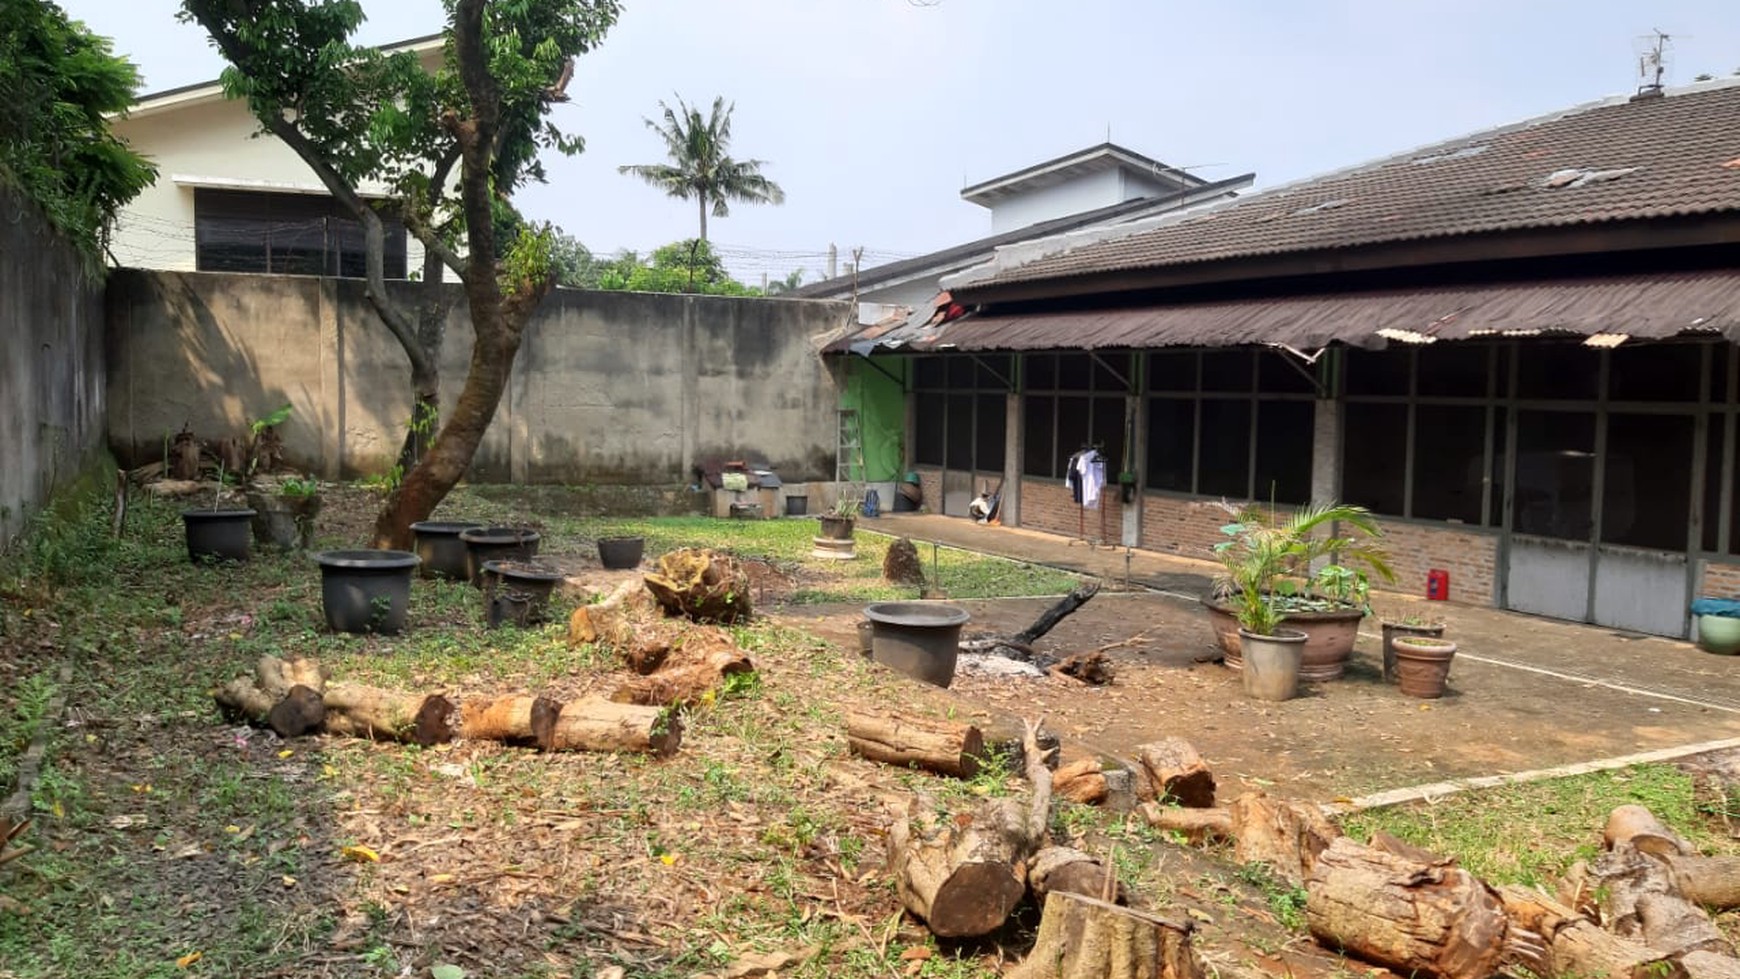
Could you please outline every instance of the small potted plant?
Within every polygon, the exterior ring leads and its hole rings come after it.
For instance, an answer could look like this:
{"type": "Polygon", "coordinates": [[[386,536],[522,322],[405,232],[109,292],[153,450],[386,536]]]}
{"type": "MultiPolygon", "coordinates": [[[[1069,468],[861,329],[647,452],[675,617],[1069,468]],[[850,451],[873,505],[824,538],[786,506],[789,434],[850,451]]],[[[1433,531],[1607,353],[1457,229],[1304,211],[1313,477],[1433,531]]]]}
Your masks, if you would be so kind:
{"type": "Polygon", "coordinates": [[[1426,699],[1434,699],[1444,696],[1452,660],[1457,648],[1454,642],[1440,638],[1419,635],[1396,637],[1394,641],[1398,687],[1404,695],[1426,699]]]}
{"type": "Polygon", "coordinates": [[[1216,553],[1222,559],[1223,571],[1215,582],[1226,606],[1236,620],[1242,663],[1242,681],[1246,694],[1263,700],[1282,701],[1296,697],[1307,636],[1300,630],[1281,628],[1284,615],[1277,602],[1276,583],[1288,569],[1292,543],[1286,528],[1258,522],[1247,522],[1225,529],[1230,539],[1216,546],[1216,553]]]}
{"type": "Polygon", "coordinates": [[[1382,634],[1382,677],[1385,682],[1394,682],[1396,675],[1396,660],[1394,644],[1397,639],[1407,637],[1442,638],[1446,626],[1443,620],[1416,614],[1385,616],[1381,624],[1382,634]]]}
{"type": "Polygon", "coordinates": [[[856,516],[862,503],[860,498],[852,494],[842,494],[830,510],[819,517],[822,537],[835,540],[853,540],[856,516]]]}
{"type": "Polygon", "coordinates": [[[311,545],[316,519],[322,505],[320,485],[313,477],[262,475],[254,478],[248,483],[247,498],[255,514],[252,520],[255,539],[263,544],[275,546],[284,551],[305,550],[311,545]]]}

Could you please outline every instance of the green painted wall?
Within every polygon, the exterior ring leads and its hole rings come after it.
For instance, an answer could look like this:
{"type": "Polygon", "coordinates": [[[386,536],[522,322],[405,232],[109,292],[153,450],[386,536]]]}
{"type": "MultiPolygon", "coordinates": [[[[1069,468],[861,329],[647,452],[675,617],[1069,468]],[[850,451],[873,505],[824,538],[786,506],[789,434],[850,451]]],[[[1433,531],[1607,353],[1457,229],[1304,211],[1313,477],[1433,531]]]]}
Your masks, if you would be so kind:
{"type": "Polygon", "coordinates": [[[905,390],[910,357],[874,356],[868,359],[849,353],[844,360],[845,377],[842,386],[841,409],[857,409],[863,430],[865,480],[872,482],[898,480],[904,472],[905,390]]]}

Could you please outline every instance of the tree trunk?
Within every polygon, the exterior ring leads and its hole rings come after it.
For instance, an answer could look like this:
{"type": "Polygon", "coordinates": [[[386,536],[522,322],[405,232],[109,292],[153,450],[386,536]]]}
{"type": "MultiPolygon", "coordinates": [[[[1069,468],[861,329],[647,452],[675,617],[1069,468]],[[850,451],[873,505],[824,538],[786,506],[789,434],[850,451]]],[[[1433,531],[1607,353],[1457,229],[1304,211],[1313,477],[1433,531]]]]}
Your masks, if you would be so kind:
{"type": "Polygon", "coordinates": [[[1024,860],[1036,849],[1047,829],[1051,795],[1051,774],[1036,740],[1037,724],[1027,724],[1027,773],[1034,786],[1030,806],[1025,812],[1015,800],[998,800],[981,805],[976,811],[951,816],[941,811],[936,801],[922,794],[911,801],[905,814],[895,818],[889,834],[889,868],[903,904],[940,937],[976,937],[1000,928],[1025,894],[1024,860]]]}
{"type": "Polygon", "coordinates": [[[1045,899],[1043,915],[1033,951],[1024,961],[1006,974],[1012,979],[1202,979],[1205,971],[1190,942],[1193,928],[1189,922],[1176,922],[1083,895],[1055,891],[1045,899]]]}
{"type": "Polygon", "coordinates": [[[1146,776],[1146,789],[1138,790],[1143,799],[1169,799],[1186,808],[1209,808],[1214,806],[1216,785],[1213,774],[1194,747],[1181,738],[1171,737],[1142,745],[1136,749],[1136,755],[1146,776]]]}
{"type": "Polygon", "coordinates": [[[325,725],[328,733],[374,739],[402,741],[426,746],[453,740],[458,718],[456,705],[445,696],[387,690],[358,684],[338,683],[328,687],[323,697],[326,714],[325,725]]]}
{"type": "Polygon", "coordinates": [[[708,240],[708,229],[707,225],[708,211],[707,195],[703,192],[697,192],[699,211],[699,240],[704,242],[708,240]]]}
{"type": "Polygon", "coordinates": [[[1604,830],[1603,840],[1605,849],[1612,850],[1628,844],[1642,854],[1657,856],[1669,854],[1688,855],[1697,852],[1686,841],[1664,824],[1646,807],[1639,805],[1622,805],[1612,810],[1604,830]]]}
{"type": "Polygon", "coordinates": [[[325,710],[322,692],[310,686],[299,684],[290,688],[284,697],[273,706],[266,717],[266,723],[279,737],[290,738],[313,733],[321,729],[325,721],[325,710]]]}
{"type": "Polygon", "coordinates": [[[1735,958],[1706,951],[1694,951],[1681,957],[1678,964],[1687,979],[1740,979],[1740,961],[1735,958]]]}
{"type": "MultiPolygon", "coordinates": [[[[1108,773],[1101,758],[1086,758],[1058,768],[1053,775],[1053,791],[1056,796],[1082,805],[1101,805],[1107,802],[1112,792],[1112,773],[1108,773]]],[[[1117,775],[1127,776],[1127,772],[1120,769],[1117,775]]]]}
{"type": "Polygon", "coordinates": [[[1723,910],[1740,907],[1740,856],[1686,856],[1670,855],[1662,858],[1669,870],[1674,887],[1681,896],[1698,905],[1723,910]]]}
{"type": "Polygon", "coordinates": [[[871,760],[902,767],[913,766],[958,778],[969,779],[977,775],[984,753],[982,734],[977,727],[959,723],[906,716],[893,712],[847,709],[845,718],[848,747],[852,752],[871,760]]]}
{"type": "Polygon", "coordinates": [[[749,658],[739,649],[715,649],[698,662],[668,666],[644,676],[637,676],[625,681],[610,694],[610,701],[648,706],[690,705],[696,702],[706,693],[719,687],[729,675],[752,672],[754,668],[749,658]]]}
{"type": "Polygon", "coordinates": [[[1066,846],[1045,846],[1028,862],[1027,881],[1035,899],[1043,905],[1046,896],[1055,891],[1067,892],[1114,902],[1120,905],[1127,903],[1124,887],[1104,863],[1087,853],[1066,846]]]}
{"type": "Polygon", "coordinates": [[[1196,844],[1231,839],[1233,835],[1231,817],[1227,809],[1189,809],[1159,805],[1150,801],[1141,805],[1141,812],[1151,826],[1164,832],[1176,832],[1182,834],[1189,843],[1196,844]]]}
{"type": "Polygon", "coordinates": [[[1670,867],[1663,861],[1636,851],[1629,842],[1619,842],[1614,849],[1602,854],[1588,867],[1586,885],[1598,901],[1602,923],[1610,931],[1622,937],[1635,939],[1662,953],[1678,956],[1691,951],[1710,951],[1733,956],[1734,949],[1704,911],[1679,894],[1670,867]]]}
{"type": "Polygon", "coordinates": [[[1441,979],[1489,979],[1506,959],[1509,924],[1498,896],[1472,875],[1447,862],[1428,865],[1365,846],[1341,837],[1319,856],[1306,881],[1307,894],[1306,917],[1311,935],[1330,948],[1338,947],[1399,974],[1441,979]]]}
{"type": "Polygon", "coordinates": [[[678,750],[682,739],[682,723],[680,714],[674,710],[612,702],[596,698],[587,698],[564,704],[550,729],[549,738],[542,746],[551,751],[642,752],[666,757],[678,750]]]}
{"type": "Polygon", "coordinates": [[[255,675],[258,688],[267,695],[277,700],[287,696],[291,688],[299,685],[309,687],[317,693],[323,693],[331,672],[312,658],[302,657],[286,660],[267,655],[260,657],[256,664],[255,675]]]}
{"type": "Polygon", "coordinates": [[[227,720],[242,721],[263,726],[276,701],[260,689],[254,676],[241,676],[233,679],[212,693],[214,700],[227,720]]]}
{"type": "Polygon", "coordinates": [[[1507,916],[1518,929],[1538,936],[1544,944],[1544,953],[1532,970],[1551,979],[1603,976],[1609,979],[1662,979],[1673,975],[1673,965],[1667,957],[1641,944],[1608,933],[1587,917],[1542,894],[1514,885],[1498,887],[1498,893],[1507,916]]]}
{"type": "Polygon", "coordinates": [[[529,746],[547,743],[562,705],[551,698],[514,695],[490,700],[467,700],[461,708],[460,736],[467,739],[499,741],[510,744],[529,746]]]}
{"type": "Polygon", "coordinates": [[[1235,859],[1240,863],[1264,862],[1270,864],[1283,878],[1296,883],[1308,877],[1321,854],[1340,836],[1339,831],[1323,814],[1315,804],[1271,799],[1259,791],[1239,796],[1228,809],[1235,846],[1235,859]]]}

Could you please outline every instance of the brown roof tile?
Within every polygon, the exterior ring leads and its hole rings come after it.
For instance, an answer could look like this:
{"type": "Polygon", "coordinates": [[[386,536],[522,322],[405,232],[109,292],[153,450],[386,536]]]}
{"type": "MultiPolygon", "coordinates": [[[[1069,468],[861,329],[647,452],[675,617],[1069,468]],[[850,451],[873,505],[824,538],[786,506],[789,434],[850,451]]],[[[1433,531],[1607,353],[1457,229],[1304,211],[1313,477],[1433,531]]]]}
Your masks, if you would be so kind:
{"type": "Polygon", "coordinates": [[[1001,284],[1430,238],[1740,209],[1740,83],[1698,87],[1657,98],[1596,103],[1540,119],[1488,131],[1256,194],[1136,234],[1086,245],[956,286],[964,292],[1001,284]]]}

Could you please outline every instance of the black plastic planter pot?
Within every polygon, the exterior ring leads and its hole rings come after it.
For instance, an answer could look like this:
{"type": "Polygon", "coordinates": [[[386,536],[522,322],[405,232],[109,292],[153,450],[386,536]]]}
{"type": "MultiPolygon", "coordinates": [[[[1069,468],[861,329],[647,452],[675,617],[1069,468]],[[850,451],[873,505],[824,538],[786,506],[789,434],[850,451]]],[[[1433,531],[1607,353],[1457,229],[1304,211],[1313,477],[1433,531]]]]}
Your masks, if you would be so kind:
{"type": "Polygon", "coordinates": [[[536,556],[541,538],[539,532],[526,528],[504,527],[483,527],[461,531],[458,538],[466,545],[467,563],[466,575],[473,585],[483,587],[483,565],[490,560],[509,560],[529,561],[536,556]]]}
{"type": "Polygon", "coordinates": [[[321,568],[323,608],[327,624],[335,631],[355,633],[396,633],[402,630],[406,620],[413,573],[419,562],[417,555],[406,551],[384,550],[341,550],[318,553],[315,557],[321,568]]]}
{"type": "Polygon", "coordinates": [[[482,528],[483,524],[472,522],[452,522],[424,521],[412,524],[415,552],[421,560],[418,572],[424,577],[440,577],[461,580],[469,578],[466,544],[459,537],[463,531],[482,528]]]}
{"type": "Polygon", "coordinates": [[[960,634],[971,614],[958,606],[921,602],[893,602],[868,605],[864,614],[872,624],[872,659],[928,683],[943,687],[950,686],[955,671],[960,634]]]}
{"type": "Polygon", "coordinates": [[[486,626],[493,629],[509,623],[522,627],[548,622],[548,605],[553,589],[565,577],[560,571],[534,562],[491,560],[483,565],[486,626]]]}
{"type": "Polygon", "coordinates": [[[253,509],[196,509],[183,512],[189,558],[195,563],[216,560],[245,561],[249,559],[252,535],[251,522],[256,513],[253,509]]]}
{"type": "Polygon", "coordinates": [[[604,568],[615,570],[633,569],[639,566],[644,555],[644,538],[638,537],[599,538],[597,545],[600,561],[604,568]]]}

